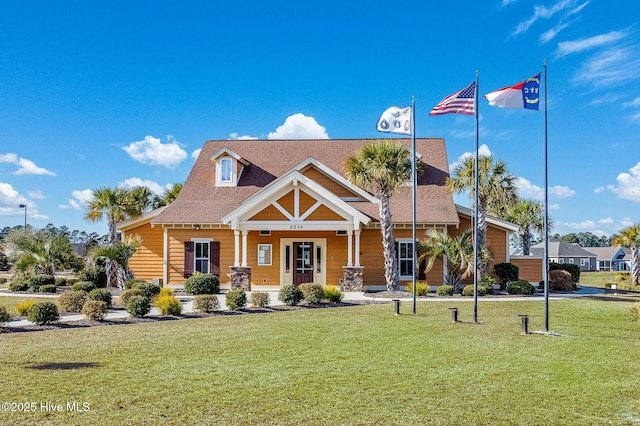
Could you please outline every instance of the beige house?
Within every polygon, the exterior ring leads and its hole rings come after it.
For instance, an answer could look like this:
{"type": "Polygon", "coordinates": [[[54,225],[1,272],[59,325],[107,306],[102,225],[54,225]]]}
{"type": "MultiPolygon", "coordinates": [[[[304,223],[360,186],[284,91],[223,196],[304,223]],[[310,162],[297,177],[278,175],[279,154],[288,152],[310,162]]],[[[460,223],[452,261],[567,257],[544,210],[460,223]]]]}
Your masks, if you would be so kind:
{"type": "MultiPolygon", "coordinates": [[[[138,278],[180,285],[195,271],[217,274],[222,284],[245,289],[313,282],[325,285],[341,285],[346,289],[385,289],[383,258],[377,200],[370,193],[350,183],[345,177],[342,164],[346,157],[358,151],[367,141],[359,139],[336,140],[226,140],[206,142],[190,173],[178,198],[170,205],[119,224],[118,228],[124,235],[139,234],[144,243],[129,263],[138,278]]],[[[424,170],[417,183],[417,221],[418,238],[422,237],[427,229],[435,228],[457,235],[470,225],[470,210],[455,205],[444,184],[449,173],[444,139],[417,139],[417,157],[424,170]]],[[[412,224],[411,184],[390,199],[401,284],[411,280],[412,224]]],[[[508,235],[518,229],[513,224],[490,219],[487,242],[496,263],[508,261],[508,235]]],[[[433,269],[419,277],[433,286],[441,285],[444,270],[440,261],[433,269]]],[[[395,139],[411,147],[410,139],[395,139]]]]}

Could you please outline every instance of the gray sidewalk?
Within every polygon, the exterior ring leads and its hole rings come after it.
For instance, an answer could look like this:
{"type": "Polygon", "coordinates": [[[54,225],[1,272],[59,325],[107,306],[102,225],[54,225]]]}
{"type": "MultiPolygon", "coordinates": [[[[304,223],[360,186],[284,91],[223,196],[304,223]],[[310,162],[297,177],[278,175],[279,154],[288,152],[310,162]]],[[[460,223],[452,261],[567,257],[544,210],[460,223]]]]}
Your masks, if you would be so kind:
{"type": "MultiPolygon", "coordinates": [[[[381,293],[344,292],[343,302],[364,302],[377,303],[392,302],[393,297],[380,297],[381,293]]],[[[578,291],[571,293],[554,293],[549,296],[550,300],[573,298],[604,293],[605,289],[586,287],[581,287],[578,291]]],[[[530,296],[484,296],[478,299],[484,301],[520,301],[543,300],[543,294],[538,293],[530,296]]],[[[442,301],[472,301],[471,297],[452,296],[442,297],[431,295],[416,298],[419,302],[442,301]]],[[[194,312],[193,305],[194,296],[177,295],[183,307],[182,312],[186,314],[194,312]]],[[[124,310],[115,310],[111,309],[104,318],[109,319],[125,318],[131,315],[124,310]]],[[[81,321],[85,319],[81,314],[61,315],[59,322],[68,322],[81,321]]],[[[34,324],[25,319],[8,321],[5,327],[22,327],[34,324]]],[[[278,300],[278,291],[266,291],[270,297],[270,306],[279,306],[284,304],[278,300]]],[[[225,293],[216,294],[222,312],[227,310],[225,293]]],[[[14,293],[7,291],[0,291],[0,296],[30,297],[22,293],[14,293]]],[[[147,316],[161,316],[158,308],[152,307],[151,311],[147,316]]],[[[405,303],[414,300],[411,296],[398,298],[405,303]]],[[[56,295],[37,294],[37,297],[57,298],[56,295]]]]}

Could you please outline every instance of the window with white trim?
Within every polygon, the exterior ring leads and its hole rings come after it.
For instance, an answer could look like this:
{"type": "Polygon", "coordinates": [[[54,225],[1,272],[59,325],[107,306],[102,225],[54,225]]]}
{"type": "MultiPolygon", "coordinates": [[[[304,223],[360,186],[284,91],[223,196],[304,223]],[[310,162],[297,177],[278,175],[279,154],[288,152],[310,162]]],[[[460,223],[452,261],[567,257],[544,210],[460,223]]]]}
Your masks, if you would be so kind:
{"type": "Polygon", "coordinates": [[[220,182],[228,183],[232,182],[232,159],[227,157],[228,158],[220,158],[220,182]]]}
{"type": "Polygon", "coordinates": [[[210,241],[194,241],[194,271],[196,272],[209,273],[209,263],[210,255],[209,251],[210,241]]]}
{"type": "Polygon", "coordinates": [[[581,258],[580,261],[580,265],[583,266],[587,266],[589,264],[588,259],[589,258],[581,258]]]}
{"type": "Polygon", "coordinates": [[[258,266],[272,266],[272,244],[258,244],[258,266]]]}
{"type": "Polygon", "coordinates": [[[397,251],[398,265],[399,275],[401,280],[413,280],[413,244],[411,240],[407,240],[403,241],[397,241],[397,251]]]}
{"type": "Polygon", "coordinates": [[[564,264],[564,258],[559,258],[559,259],[558,263],[560,264],[564,264]]]}
{"type": "Polygon", "coordinates": [[[574,264],[574,259],[573,258],[569,258],[569,262],[570,264],[574,264]]]}

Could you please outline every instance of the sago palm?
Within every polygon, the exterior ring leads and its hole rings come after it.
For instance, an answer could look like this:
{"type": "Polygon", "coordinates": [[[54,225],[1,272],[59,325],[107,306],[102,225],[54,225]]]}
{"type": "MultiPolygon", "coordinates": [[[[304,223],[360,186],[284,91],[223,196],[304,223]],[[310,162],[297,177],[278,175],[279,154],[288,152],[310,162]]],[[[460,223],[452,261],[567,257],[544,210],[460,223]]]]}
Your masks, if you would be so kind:
{"type": "Polygon", "coordinates": [[[631,268],[633,285],[640,285],[640,263],[638,258],[640,242],[640,224],[635,224],[622,229],[621,229],[612,241],[615,246],[621,247],[628,247],[631,251],[631,268]]]}
{"type": "MultiPolygon", "coordinates": [[[[478,164],[478,221],[476,225],[478,240],[478,245],[480,249],[486,246],[487,223],[486,218],[488,213],[501,217],[504,211],[517,200],[517,192],[514,182],[516,177],[509,172],[505,163],[500,160],[494,161],[493,156],[480,156],[478,164]]],[[[447,188],[453,194],[468,191],[472,207],[475,203],[475,157],[468,156],[454,168],[451,177],[447,179],[447,188]]],[[[480,277],[486,275],[487,262],[479,260],[480,277]]]]}
{"type": "Polygon", "coordinates": [[[433,229],[427,230],[427,238],[419,241],[417,247],[420,261],[427,259],[426,270],[431,270],[436,260],[439,259],[445,264],[447,273],[444,278],[444,284],[454,286],[454,293],[460,293],[463,287],[462,280],[468,276],[473,272],[474,262],[472,235],[473,230],[470,227],[457,237],[453,237],[444,232],[433,229]]]}
{"type": "Polygon", "coordinates": [[[346,177],[354,184],[373,193],[378,200],[380,222],[385,268],[385,278],[388,291],[399,290],[399,279],[390,205],[390,198],[403,187],[403,184],[411,178],[411,166],[410,151],[405,145],[387,140],[382,141],[371,141],[365,144],[358,152],[351,155],[346,159],[343,165],[346,177]]]}
{"type": "Polygon", "coordinates": [[[125,240],[119,241],[114,245],[110,245],[96,246],[92,248],[88,256],[91,261],[95,264],[97,260],[102,259],[113,263],[117,279],[117,285],[121,290],[124,289],[124,282],[134,277],[128,266],[129,261],[141,245],[141,240],[138,235],[134,237],[129,237],[125,240]]]}

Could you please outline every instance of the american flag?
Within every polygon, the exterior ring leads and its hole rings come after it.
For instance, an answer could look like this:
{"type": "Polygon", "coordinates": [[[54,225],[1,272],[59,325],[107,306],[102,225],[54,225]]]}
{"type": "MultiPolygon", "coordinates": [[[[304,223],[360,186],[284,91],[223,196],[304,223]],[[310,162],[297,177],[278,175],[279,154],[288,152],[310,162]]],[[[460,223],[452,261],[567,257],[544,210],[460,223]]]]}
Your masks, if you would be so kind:
{"type": "Polygon", "coordinates": [[[449,114],[459,114],[476,115],[475,101],[476,83],[475,81],[465,88],[446,97],[432,109],[429,115],[431,116],[449,114]]]}

